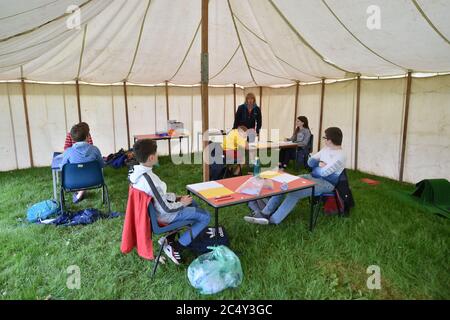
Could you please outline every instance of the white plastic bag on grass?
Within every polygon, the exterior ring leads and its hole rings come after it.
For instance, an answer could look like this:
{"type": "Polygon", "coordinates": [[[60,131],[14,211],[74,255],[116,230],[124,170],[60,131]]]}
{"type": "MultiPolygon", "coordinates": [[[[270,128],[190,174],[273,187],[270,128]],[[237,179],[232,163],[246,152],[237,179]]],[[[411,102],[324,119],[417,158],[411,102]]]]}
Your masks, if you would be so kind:
{"type": "Polygon", "coordinates": [[[188,278],[192,286],[200,290],[200,294],[212,294],[217,293],[227,288],[237,287],[242,283],[243,277],[243,273],[239,258],[230,249],[225,246],[216,246],[212,247],[208,247],[213,250],[200,256],[193,261],[188,268],[188,278]]]}

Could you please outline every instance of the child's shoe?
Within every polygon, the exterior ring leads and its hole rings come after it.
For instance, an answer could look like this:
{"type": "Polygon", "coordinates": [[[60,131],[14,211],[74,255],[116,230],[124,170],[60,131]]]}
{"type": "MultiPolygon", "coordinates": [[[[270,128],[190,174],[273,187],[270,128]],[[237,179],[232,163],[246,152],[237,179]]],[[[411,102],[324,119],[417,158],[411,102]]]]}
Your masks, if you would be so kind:
{"type": "Polygon", "coordinates": [[[75,204],[83,200],[84,198],[84,192],[75,192],[73,195],[73,203],[75,204]]]}

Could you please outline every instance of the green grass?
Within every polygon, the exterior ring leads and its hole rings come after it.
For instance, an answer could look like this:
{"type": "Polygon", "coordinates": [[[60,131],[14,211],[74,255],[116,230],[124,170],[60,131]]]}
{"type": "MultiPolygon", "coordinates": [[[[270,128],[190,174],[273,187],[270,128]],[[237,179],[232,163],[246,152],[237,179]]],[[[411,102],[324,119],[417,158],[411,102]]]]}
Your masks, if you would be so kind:
{"type": "MultiPolygon", "coordinates": [[[[321,216],[313,233],[308,232],[308,201],[302,201],[280,226],[249,225],[242,218],[249,212],[245,204],[220,210],[220,223],[226,227],[231,239],[231,247],[240,257],[244,274],[242,286],[211,296],[202,296],[188,283],[186,267],[168,263],[160,266],[154,281],[150,280],[151,262],[139,258],[135,252],[125,255],[120,252],[123,217],[98,221],[89,226],[61,227],[28,224],[25,219],[27,206],[52,196],[51,173],[49,167],[13,171],[0,173],[0,299],[147,299],[199,299],[203,298],[234,299],[450,299],[450,270],[449,266],[450,228],[449,221],[399,199],[395,193],[413,191],[413,186],[353,171],[348,171],[357,207],[352,210],[350,218],[321,216]],[[366,285],[367,275],[366,270],[369,265],[378,265],[381,269],[381,290],[369,290],[366,285]],[[81,289],[67,289],[67,268],[71,265],[78,265],[81,271],[81,289]],[[359,181],[363,176],[381,180],[381,185],[372,187],[359,181]]],[[[186,184],[201,180],[201,165],[172,165],[168,158],[160,157],[161,167],[154,170],[168,184],[169,190],[182,194],[186,184]]],[[[116,170],[107,168],[105,174],[114,211],[125,212],[128,189],[126,169],[116,170]]],[[[100,207],[99,193],[91,192],[88,198],[77,207],[100,207]]]]}

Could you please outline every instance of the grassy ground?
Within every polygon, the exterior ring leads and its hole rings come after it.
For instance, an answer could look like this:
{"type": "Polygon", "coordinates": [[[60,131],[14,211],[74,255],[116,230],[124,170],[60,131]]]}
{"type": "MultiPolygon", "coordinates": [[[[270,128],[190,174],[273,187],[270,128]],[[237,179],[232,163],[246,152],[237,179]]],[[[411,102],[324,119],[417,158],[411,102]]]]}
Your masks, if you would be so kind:
{"type": "MultiPolygon", "coordinates": [[[[226,227],[232,242],[231,247],[240,257],[244,273],[244,281],[240,287],[206,298],[233,299],[450,299],[450,266],[449,262],[450,228],[449,221],[431,214],[396,197],[395,193],[413,191],[414,186],[351,171],[349,175],[357,206],[352,210],[350,219],[321,216],[314,233],[308,231],[308,201],[301,202],[280,226],[259,226],[245,223],[242,217],[249,212],[245,204],[221,210],[221,223],[226,227]],[[369,290],[365,284],[369,275],[366,271],[369,265],[378,265],[381,269],[381,290],[369,290]],[[370,186],[358,181],[363,177],[372,177],[383,182],[377,186],[370,186]]],[[[25,220],[27,206],[52,196],[51,173],[49,167],[0,173],[0,294],[1,299],[194,299],[205,298],[190,287],[185,267],[167,263],[159,268],[155,279],[152,283],[149,278],[152,263],[139,258],[135,252],[124,256],[119,251],[124,217],[98,221],[91,225],[79,227],[59,227],[27,224],[25,220]],[[82,288],[73,290],[67,288],[67,268],[72,265],[80,266],[82,288]]],[[[174,192],[183,193],[185,185],[201,180],[201,165],[173,166],[166,157],[161,159],[161,167],[155,170],[174,192]]],[[[124,212],[127,198],[126,169],[118,170],[106,169],[105,174],[114,211],[124,212]]],[[[89,198],[77,206],[100,206],[99,195],[91,191],[89,198]]]]}

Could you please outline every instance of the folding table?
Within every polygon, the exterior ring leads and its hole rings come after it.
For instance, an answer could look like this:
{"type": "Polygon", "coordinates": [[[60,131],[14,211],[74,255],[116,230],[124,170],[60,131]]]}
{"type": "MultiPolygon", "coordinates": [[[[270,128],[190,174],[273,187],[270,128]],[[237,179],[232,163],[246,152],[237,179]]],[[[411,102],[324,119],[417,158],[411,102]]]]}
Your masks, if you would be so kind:
{"type": "Polygon", "coordinates": [[[156,134],[143,134],[141,135],[134,135],[134,142],[138,141],[136,140],[148,139],[157,141],[158,140],[168,140],[169,148],[169,156],[171,156],[171,140],[174,139],[179,139],[180,143],[180,148],[179,155],[182,156],[182,149],[181,144],[182,146],[182,139],[186,138],[187,140],[188,151],[189,153],[189,135],[183,134],[178,134],[165,136],[161,136],[156,134]]]}
{"type": "MultiPolygon", "coordinates": [[[[299,177],[299,178],[288,183],[288,187],[285,191],[281,189],[281,183],[273,180],[273,190],[263,189],[258,196],[239,193],[235,193],[231,194],[229,199],[205,198],[200,192],[202,191],[196,191],[192,185],[187,185],[186,187],[188,194],[193,194],[205,202],[210,206],[214,208],[215,216],[215,225],[216,231],[218,231],[219,225],[218,218],[219,220],[219,209],[240,204],[247,203],[251,201],[266,198],[273,196],[309,188],[312,190],[310,200],[310,230],[312,230],[313,224],[313,199],[315,183],[312,181],[299,177]]],[[[237,189],[245,182],[253,176],[249,175],[242,176],[218,180],[214,181],[233,191],[237,189]]],[[[217,236],[218,232],[215,233],[217,236]]]]}

